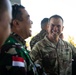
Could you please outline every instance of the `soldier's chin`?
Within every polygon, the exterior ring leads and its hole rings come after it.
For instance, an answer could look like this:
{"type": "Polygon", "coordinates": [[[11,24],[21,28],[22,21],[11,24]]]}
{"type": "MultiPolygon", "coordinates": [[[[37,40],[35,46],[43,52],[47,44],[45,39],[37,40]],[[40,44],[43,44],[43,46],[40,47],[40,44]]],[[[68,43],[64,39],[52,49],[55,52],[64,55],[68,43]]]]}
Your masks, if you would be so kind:
{"type": "Polygon", "coordinates": [[[31,35],[33,34],[29,33],[29,37],[33,36],[31,35]]]}
{"type": "Polygon", "coordinates": [[[52,32],[53,35],[57,35],[59,33],[55,32],[52,32]]]}
{"type": "Polygon", "coordinates": [[[53,33],[53,36],[57,37],[59,34],[57,33],[53,33]]]}
{"type": "Polygon", "coordinates": [[[30,38],[32,34],[31,31],[32,30],[29,30],[29,36],[30,38]]]}

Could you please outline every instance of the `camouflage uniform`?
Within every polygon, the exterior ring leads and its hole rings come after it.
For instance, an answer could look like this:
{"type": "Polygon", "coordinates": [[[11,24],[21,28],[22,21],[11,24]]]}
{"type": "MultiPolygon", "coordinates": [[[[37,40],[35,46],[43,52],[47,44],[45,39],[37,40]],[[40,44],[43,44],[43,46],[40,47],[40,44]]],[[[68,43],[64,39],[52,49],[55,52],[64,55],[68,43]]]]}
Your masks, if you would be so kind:
{"type": "Polygon", "coordinates": [[[0,60],[0,75],[19,75],[17,74],[22,75],[38,75],[37,71],[35,66],[31,60],[29,55],[27,49],[25,49],[25,43],[23,39],[21,37],[14,33],[12,33],[8,38],[5,43],[1,49],[0,60]]]}
{"type": "Polygon", "coordinates": [[[45,30],[41,30],[40,33],[39,33],[35,36],[34,36],[30,42],[30,44],[31,50],[35,44],[42,39],[43,39],[47,32],[45,30]]]}
{"type": "Polygon", "coordinates": [[[75,51],[76,51],[76,49],[73,47],[68,43],[67,42],[60,39],[58,43],[54,43],[48,40],[49,39],[45,36],[43,40],[42,40],[37,43],[36,44],[33,48],[30,54],[31,57],[34,62],[35,60],[35,62],[40,64],[43,68],[44,67],[45,70],[48,75],[72,75],[72,50],[75,51]]]}

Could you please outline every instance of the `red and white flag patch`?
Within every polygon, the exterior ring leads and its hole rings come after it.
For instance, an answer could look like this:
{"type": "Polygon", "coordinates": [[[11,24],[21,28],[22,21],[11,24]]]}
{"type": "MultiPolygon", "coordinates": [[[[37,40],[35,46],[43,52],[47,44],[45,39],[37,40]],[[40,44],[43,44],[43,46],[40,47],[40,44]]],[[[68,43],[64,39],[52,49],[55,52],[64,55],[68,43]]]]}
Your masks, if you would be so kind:
{"type": "Polygon", "coordinates": [[[12,66],[14,66],[25,67],[24,60],[22,57],[13,56],[12,59],[12,66]]]}

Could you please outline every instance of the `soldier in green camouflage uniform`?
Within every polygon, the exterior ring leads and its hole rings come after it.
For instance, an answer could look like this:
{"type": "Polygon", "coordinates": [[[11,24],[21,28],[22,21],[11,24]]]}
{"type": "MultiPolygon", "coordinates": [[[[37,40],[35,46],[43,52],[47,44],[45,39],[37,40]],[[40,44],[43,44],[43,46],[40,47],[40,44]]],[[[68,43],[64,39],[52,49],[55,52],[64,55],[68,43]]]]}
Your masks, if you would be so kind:
{"type": "Polygon", "coordinates": [[[61,16],[57,15],[53,15],[53,16],[49,18],[49,23],[48,27],[49,25],[48,30],[48,35],[43,38],[45,39],[43,39],[37,43],[36,44],[33,48],[30,54],[31,57],[34,62],[40,64],[44,69],[47,74],[48,75],[72,75],[72,50],[75,54],[76,53],[76,49],[71,45],[65,41],[59,38],[59,36],[63,29],[63,20],[61,16]]]}
{"type": "Polygon", "coordinates": [[[39,33],[35,36],[34,36],[30,42],[30,44],[31,50],[35,44],[39,41],[44,38],[44,37],[47,33],[47,28],[48,22],[48,18],[44,18],[41,22],[41,26],[42,30],[39,32],[41,33],[39,33]]]}
{"type": "Polygon", "coordinates": [[[30,17],[26,10],[25,9],[22,5],[18,5],[16,4],[12,6],[12,17],[13,17],[11,25],[12,34],[8,37],[4,44],[1,48],[0,59],[0,75],[38,75],[35,64],[32,62],[28,52],[24,45],[25,45],[25,41],[24,40],[30,36],[31,36],[31,30],[30,30],[32,22],[30,19],[30,17]]]}

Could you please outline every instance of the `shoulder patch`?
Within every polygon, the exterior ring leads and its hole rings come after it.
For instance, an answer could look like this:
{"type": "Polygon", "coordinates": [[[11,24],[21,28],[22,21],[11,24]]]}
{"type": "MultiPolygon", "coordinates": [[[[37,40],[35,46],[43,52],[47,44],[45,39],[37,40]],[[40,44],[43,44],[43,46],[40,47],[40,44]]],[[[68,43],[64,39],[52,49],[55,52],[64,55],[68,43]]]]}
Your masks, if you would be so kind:
{"type": "Polygon", "coordinates": [[[21,57],[16,56],[12,56],[12,66],[14,66],[25,67],[25,63],[24,65],[25,62],[23,58],[21,57]]]}

